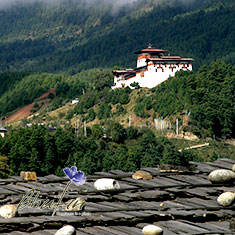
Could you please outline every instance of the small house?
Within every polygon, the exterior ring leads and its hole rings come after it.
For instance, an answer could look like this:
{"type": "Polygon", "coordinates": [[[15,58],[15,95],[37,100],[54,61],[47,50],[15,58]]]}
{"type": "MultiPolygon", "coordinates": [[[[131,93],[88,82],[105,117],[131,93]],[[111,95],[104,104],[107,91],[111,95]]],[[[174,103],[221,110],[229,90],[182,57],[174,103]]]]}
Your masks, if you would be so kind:
{"type": "Polygon", "coordinates": [[[0,135],[3,137],[5,137],[5,135],[7,131],[8,130],[4,128],[0,128],[0,135]]]}
{"type": "Polygon", "coordinates": [[[72,104],[75,104],[79,102],[78,98],[76,98],[72,100],[72,104]]]}

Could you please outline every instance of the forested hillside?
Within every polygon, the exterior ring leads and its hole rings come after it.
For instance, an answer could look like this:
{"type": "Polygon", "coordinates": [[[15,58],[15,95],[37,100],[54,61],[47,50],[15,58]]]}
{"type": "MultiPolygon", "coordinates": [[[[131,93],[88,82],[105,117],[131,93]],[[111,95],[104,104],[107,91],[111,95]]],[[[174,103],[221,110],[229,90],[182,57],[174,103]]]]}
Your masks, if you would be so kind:
{"type": "Polygon", "coordinates": [[[193,72],[185,72],[181,71],[176,74],[176,76],[169,79],[167,81],[152,89],[152,95],[148,97],[140,96],[136,101],[136,110],[137,115],[143,115],[152,108],[157,114],[160,117],[164,118],[168,116],[173,116],[183,112],[190,113],[190,119],[189,124],[193,132],[201,137],[210,136],[228,137],[230,138],[235,136],[235,97],[234,93],[235,89],[235,66],[226,65],[223,61],[217,61],[208,66],[205,65],[201,67],[197,73],[193,72]]]}
{"type": "MultiPolygon", "coordinates": [[[[12,78],[16,77],[18,81],[14,86],[14,84],[0,96],[0,109],[1,117],[16,109],[32,102],[45,92],[53,88],[56,88],[56,97],[52,97],[51,103],[39,112],[45,121],[50,122],[51,118],[47,112],[54,110],[62,106],[76,96],[79,100],[78,104],[70,107],[65,111],[60,114],[59,119],[64,119],[64,121],[70,121],[75,115],[82,121],[92,122],[96,119],[98,123],[103,121],[114,120],[120,116],[124,116],[128,113],[133,113],[138,117],[152,122],[156,117],[162,119],[168,118],[172,121],[182,113],[190,114],[188,130],[200,137],[221,137],[230,138],[235,136],[235,132],[234,128],[235,124],[235,105],[234,107],[235,99],[234,93],[235,87],[235,67],[218,60],[210,65],[202,65],[198,71],[187,72],[181,71],[158,86],[151,89],[142,89],[132,90],[128,88],[113,90],[111,88],[113,78],[110,70],[99,70],[95,69],[81,72],[73,76],[64,74],[27,74],[22,78],[23,74],[19,73],[17,77],[17,73],[5,73],[1,76],[12,78]]],[[[5,88],[10,84],[5,83],[5,88]]]]}
{"type": "Polygon", "coordinates": [[[234,157],[234,147],[228,147],[224,142],[235,137],[235,65],[235,30],[234,26],[235,14],[235,4],[233,0],[128,0],[124,1],[98,0],[40,0],[24,1],[19,0],[12,3],[5,1],[0,3],[0,116],[8,132],[4,138],[0,137],[0,177],[7,177],[10,173],[18,174],[21,170],[36,171],[38,175],[61,174],[64,167],[74,165],[89,174],[95,171],[107,171],[112,169],[135,170],[145,167],[156,167],[160,164],[187,165],[189,160],[214,160],[219,157],[234,157]],[[132,53],[145,47],[150,43],[156,47],[168,50],[170,54],[195,58],[193,71],[181,71],[158,86],[151,89],[137,87],[133,90],[127,88],[111,90],[113,79],[112,68],[136,67],[136,56],[132,53]],[[201,140],[209,140],[212,147],[207,154],[190,151],[179,152],[179,140],[169,140],[161,136],[166,134],[156,130],[156,120],[164,121],[169,120],[172,125],[166,131],[174,134],[176,130],[176,119],[181,132],[193,134],[201,140]],[[29,105],[27,117],[16,123],[7,123],[7,118],[25,105],[29,105]],[[75,97],[78,101],[75,106],[70,103],[75,97]],[[46,93],[46,97],[39,101],[39,97],[46,93]],[[222,144],[215,140],[224,140],[222,144]],[[50,132],[52,126],[55,132],[50,132]],[[185,125],[184,118],[188,119],[185,125]]]}
{"type": "Polygon", "coordinates": [[[100,69],[89,69],[72,76],[68,74],[60,74],[38,73],[5,72],[0,74],[0,116],[6,115],[18,108],[22,107],[33,102],[33,101],[44,93],[54,88],[56,91],[57,96],[54,102],[56,103],[60,103],[64,100],[74,98],[75,96],[79,97],[89,88],[91,88],[94,84],[99,83],[106,82],[107,79],[111,82],[112,78],[112,74],[110,70],[100,69]],[[106,81],[105,77],[107,77],[106,81]]]}
{"type": "MultiPolygon", "coordinates": [[[[235,122],[234,92],[235,88],[235,67],[218,60],[209,66],[202,66],[198,72],[178,72],[175,77],[170,78],[159,86],[151,89],[141,89],[131,90],[127,88],[116,90],[110,88],[111,77],[109,71],[104,70],[89,74],[96,74],[91,80],[84,83],[82,73],[78,75],[80,80],[75,89],[70,84],[77,80],[73,76],[41,74],[27,75],[18,83],[30,90],[41,82],[41,87],[45,87],[49,80],[54,81],[54,86],[59,81],[57,96],[50,102],[57,108],[64,105],[58,101],[63,101],[71,95],[77,95],[79,101],[75,106],[71,106],[65,113],[62,108],[57,119],[59,124],[64,124],[62,129],[58,124],[56,132],[49,132],[46,127],[39,125],[26,128],[22,121],[23,128],[11,129],[5,138],[0,138],[0,165],[0,177],[6,176],[12,172],[17,175],[21,170],[37,171],[38,175],[56,174],[60,175],[64,166],[76,165],[80,169],[90,174],[96,171],[107,171],[113,169],[120,169],[125,171],[136,170],[142,167],[154,167],[160,164],[168,164],[188,166],[188,160],[203,161],[207,156],[207,160],[213,160],[219,157],[229,157],[234,158],[234,147],[229,147],[221,144],[226,151],[219,149],[217,141],[211,141],[212,149],[207,155],[190,150],[179,152],[174,141],[161,137],[153,132],[154,128],[130,126],[126,127],[115,121],[115,117],[120,117],[128,112],[133,113],[144,120],[150,120],[158,117],[172,119],[179,117],[182,112],[190,112],[189,125],[183,127],[201,137],[232,138],[235,134],[234,126],[235,122]],[[79,119],[82,123],[78,129],[74,129],[73,118],[79,119]],[[88,125],[95,120],[97,121],[95,125],[88,125]],[[87,122],[87,126],[85,130],[83,121],[87,122]]],[[[43,117],[47,127],[56,121],[49,119],[48,111],[39,109],[39,115],[32,122],[43,117]]],[[[17,102],[21,96],[30,99],[30,93],[24,92],[15,97],[17,102]]]]}
{"type": "Polygon", "coordinates": [[[147,46],[151,42],[155,47],[166,49],[173,55],[195,58],[194,68],[196,69],[201,65],[221,58],[228,63],[234,64],[235,58],[234,50],[235,36],[234,24],[235,14],[235,8],[233,0],[212,0],[186,1],[173,0],[163,1],[150,0],[146,1],[140,0],[127,4],[119,6],[110,1],[94,1],[72,0],[68,1],[58,0],[54,4],[52,0],[47,3],[39,1],[35,1],[31,4],[13,6],[0,9],[0,70],[23,70],[45,72],[65,71],[73,74],[84,69],[99,67],[111,67],[115,66],[134,67],[136,59],[133,52],[147,46]]]}
{"type": "MultiPolygon", "coordinates": [[[[168,164],[188,166],[188,160],[198,160],[191,152],[178,152],[174,144],[165,138],[157,138],[151,130],[145,129],[139,130],[133,127],[125,129],[120,124],[112,122],[107,122],[105,126],[95,125],[91,128],[87,128],[87,135],[85,138],[82,129],[77,137],[72,129],[59,129],[54,133],[50,133],[44,126],[33,126],[30,128],[23,128],[10,132],[7,138],[0,138],[0,154],[8,157],[9,161],[8,163],[14,174],[19,174],[21,170],[28,171],[36,171],[38,175],[43,175],[54,174],[63,175],[62,169],[66,166],[75,165],[81,170],[89,174],[98,171],[107,171],[113,169],[121,169],[125,171],[136,170],[142,167],[155,166],[158,164],[168,164]],[[106,138],[103,137],[106,133],[106,138]]],[[[8,168],[0,168],[0,177],[2,177],[6,174],[10,173],[8,168]]],[[[2,166],[2,160],[0,157],[0,167],[2,166]]]]}

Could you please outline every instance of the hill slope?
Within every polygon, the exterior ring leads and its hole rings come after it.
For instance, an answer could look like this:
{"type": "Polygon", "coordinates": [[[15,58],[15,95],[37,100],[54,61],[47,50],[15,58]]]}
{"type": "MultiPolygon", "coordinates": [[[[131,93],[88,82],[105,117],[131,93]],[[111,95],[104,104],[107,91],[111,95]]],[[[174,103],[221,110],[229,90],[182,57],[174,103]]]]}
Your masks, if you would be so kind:
{"type": "Polygon", "coordinates": [[[235,7],[233,1],[204,0],[198,1],[190,1],[192,4],[185,4],[185,1],[171,0],[167,1],[147,0],[149,1],[138,0],[133,3],[122,6],[113,5],[110,1],[96,1],[88,6],[81,0],[73,0],[69,1],[58,0],[56,4],[36,1],[28,5],[19,5],[4,9],[0,9],[0,70],[30,70],[43,72],[67,71],[74,73],[84,69],[98,67],[112,67],[116,65],[126,67],[135,66],[135,60],[134,51],[146,46],[150,42],[157,47],[169,50],[172,55],[178,55],[195,58],[195,68],[204,63],[220,58],[230,63],[234,63],[235,32],[233,23],[235,18],[235,7]]]}
{"type": "Polygon", "coordinates": [[[235,136],[235,132],[234,128],[235,124],[234,94],[235,86],[235,66],[228,65],[221,61],[217,61],[208,66],[202,66],[198,72],[187,72],[181,71],[177,73],[175,77],[170,78],[156,87],[151,89],[143,88],[135,90],[130,90],[129,88],[112,90],[110,88],[113,78],[109,70],[98,71],[98,70],[85,71],[75,76],[49,75],[51,74],[33,75],[26,76],[16,87],[0,96],[0,105],[3,113],[11,108],[13,104],[21,104],[26,100],[32,100],[39,96],[38,93],[44,89],[48,89],[52,86],[56,88],[57,95],[50,105],[40,111],[40,118],[48,122],[53,121],[57,121],[63,125],[68,121],[74,121],[79,119],[88,123],[100,123],[113,120],[127,126],[130,124],[137,126],[154,126],[154,119],[165,120],[166,125],[175,128],[175,122],[178,117],[180,127],[184,125],[186,129],[191,131],[201,137],[213,136],[230,138],[235,136]],[[52,118],[48,112],[61,106],[69,99],[79,97],[79,102],[75,106],[61,110],[52,118]],[[90,83],[82,81],[82,74],[88,74],[93,77],[90,83]],[[171,124],[167,123],[168,119],[171,124]],[[12,92],[16,95],[12,96],[12,92]]]}

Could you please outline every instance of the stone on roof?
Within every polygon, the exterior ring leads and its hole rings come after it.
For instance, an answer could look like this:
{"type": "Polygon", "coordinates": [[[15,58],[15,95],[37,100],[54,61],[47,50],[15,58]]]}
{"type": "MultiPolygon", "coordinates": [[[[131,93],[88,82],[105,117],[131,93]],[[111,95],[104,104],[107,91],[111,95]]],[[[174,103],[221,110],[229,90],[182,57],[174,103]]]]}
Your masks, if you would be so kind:
{"type": "MultiPolygon", "coordinates": [[[[55,216],[52,216],[53,209],[39,209],[28,207],[18,210],[15,217],[8,219],[0,218],[0,234],[54,234],[61,228],[66,225],[73,225],[78,235],[88,234],[115,234],[126,235],[131,234],[135,235],[142,234],[142,229],[147,225],[151,224],[161,227],[164,233],[168,235],[175,234],[225,234],[230,235],[235,233],[229,228],[234,226],[234,221],[230,226],[230,221],[234,216],[235,204],[225,207],[218,204],[217,200],[218,196],[225,192],[234,191],[235,182],[230,181],[225,183],[213,183],[208,180],[208,175],[211,171],[222,168],[229,169],[235,164],[235,160],[223,158],[219,159],[214,162],[192,162],[196,167],[193,171],[162,172],[157,168],[145,168],[144,170],[148,172],[153,176],[153,180],[137,180],[132,178],[133,172],[124,172],[119,170],[115,170],[108,172],[97,172],[90,176],[87,176],[87,180],[84,185],[78,186],[71,184],[63,199],[64,202],[80,197],[85,198],[86,204],[83,211],[66,211],[60,207],[55,216]],[[94,188],[94,181],[105,177],[115,179],[121,187],[111,190],[99,191],[94,188]]],[[[14,176],[8,179],[0,179],[0,205],[11,204],[17,205],[25,194],[31,189],[34,189],[40,193],[40,200],[44,201],[48,199],[57,201],[67,184],[69,178],[50,175],[51,176],[38,177],[36,181],[25,181],[18,176],[14,176]]]]}

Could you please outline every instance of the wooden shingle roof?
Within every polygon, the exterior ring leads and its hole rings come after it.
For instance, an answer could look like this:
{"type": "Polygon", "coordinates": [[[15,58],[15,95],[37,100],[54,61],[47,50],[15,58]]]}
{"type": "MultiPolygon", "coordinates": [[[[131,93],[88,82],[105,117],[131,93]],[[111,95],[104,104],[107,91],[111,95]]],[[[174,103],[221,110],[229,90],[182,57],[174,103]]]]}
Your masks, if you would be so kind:
{"type": "MultiPolygon", "coordinates": [[[[125,172],[118,170],[113,170],[109,172],[96,172],[92,176],[88,176],[85,184],[78,187],[72,183],[64,197],[64,202],[80,196],[86,198],[86,204],[85,209],[81,215],[59,211],[55,216],[51,216],[53,210],[28,208],[20,209],[16,217],[9,219],[0,218],[0,234],[10,234],[14,235],[25,234],[55,234],[58,229],[67,224],[74,226],[78,235],[88,234],[121,235],[133,234],[135,235],[142,234],[142,229],[145,225],[154,224],[160,226],[166,235],[177,234],[235,234],[229,227],[230,219],[235,216],[235,205],[224,207],[220,206],[217,202],[217,197],[222,193],[228,191],[235,191],[235,182],[224,184],[212,184],[207,178],[208,174],[213,170],[222,168],[231,170],[235,160],[225,159],[219,159],[214,162],[190,162],[196,166],[195,171],[179,172],[162,172],[157,168],[147,168],[141,169],[153,174],[153,180],[136,180],[131,177],[134,172],[125,172]],[[117,180],[120,185],[120,189],[105,191],[97,191],[94,187],[94,181],[100,178],[112,178],[117,180]]],[[[68,178],[51,175],[44,177],[38,177],[37,182],[31,181],[23,181],[19,176],[14,176],[8,179],[0,179],[0,205],[11,204],[17,204],[28,191],[33,188],[40,192],[41,199],[53,199],[57,200],[68,182],[68,178]]]]}

